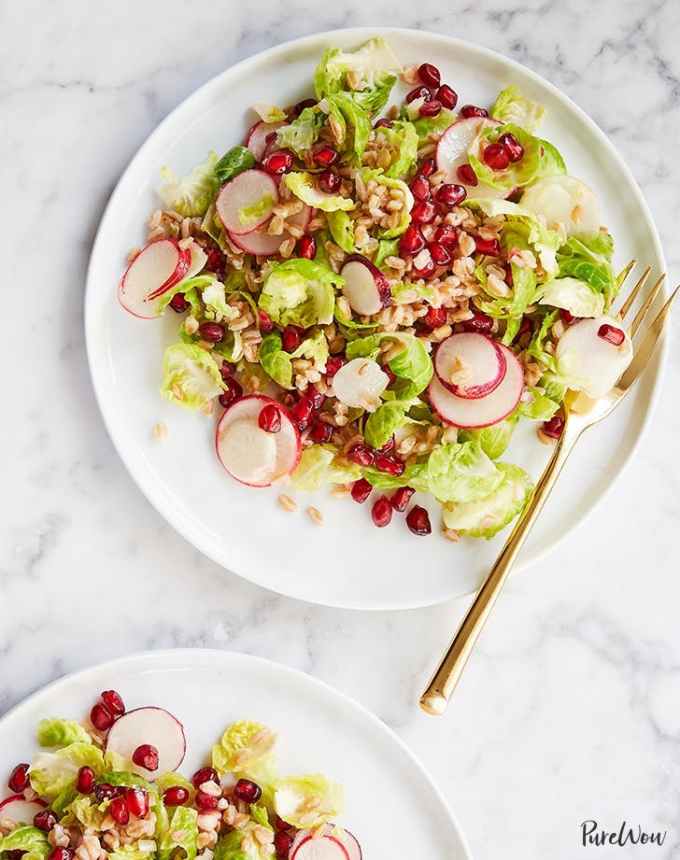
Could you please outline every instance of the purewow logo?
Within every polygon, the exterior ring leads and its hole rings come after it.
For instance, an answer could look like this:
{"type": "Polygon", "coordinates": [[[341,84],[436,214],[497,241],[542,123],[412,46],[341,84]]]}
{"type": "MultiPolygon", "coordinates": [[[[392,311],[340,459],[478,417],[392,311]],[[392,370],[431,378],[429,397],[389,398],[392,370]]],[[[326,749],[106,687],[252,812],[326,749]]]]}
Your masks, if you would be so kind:
{"type": "Polygon", "coordinates": [[[640,825],[630,825],[624,820],[617,830],[608,831],[600,827],[596,820],[586,820],[581,823],[581,843],[583,847],[601,847],[610,845],[622,847],[629,845],[648,845],[663,846],[668,831],[645,832],[640,825]]]}

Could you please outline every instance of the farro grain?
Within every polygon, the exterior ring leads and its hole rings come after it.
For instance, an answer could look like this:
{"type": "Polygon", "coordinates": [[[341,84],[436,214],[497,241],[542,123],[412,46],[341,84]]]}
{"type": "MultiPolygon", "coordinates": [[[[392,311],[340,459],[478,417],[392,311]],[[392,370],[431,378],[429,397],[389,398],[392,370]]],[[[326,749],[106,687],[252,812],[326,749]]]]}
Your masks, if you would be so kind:
{"type": "Polygon", "coordinates": [[[293,498],[286,494],[281,494],[278,498],[278,502],[281,508],[288,512],[293,512],[297,511],[297,504],[293,498]]]}
{"type": "Polygon", "coordinates": [[[310,506],[307,509],[307,513],[309,517],[313,523],[319,526],[323,525],[324,519],[322,514],[316,507],[310,506]]]}
{"type": "Polygon", "coordinates": [[[168,430],[167,425],[163,422],[158,422],[153,425],[152,434],[153,438],[159,441],[163,440],[168,436],[168,430]]]}

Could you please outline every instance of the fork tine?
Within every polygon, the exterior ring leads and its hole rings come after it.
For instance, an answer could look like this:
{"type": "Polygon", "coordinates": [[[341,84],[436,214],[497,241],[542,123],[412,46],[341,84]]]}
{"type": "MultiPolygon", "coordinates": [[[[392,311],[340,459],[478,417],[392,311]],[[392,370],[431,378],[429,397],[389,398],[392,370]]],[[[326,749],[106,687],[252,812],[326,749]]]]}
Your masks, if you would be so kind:
{"type": "Polygon", "coordinates": [[[663,273],[651,289],[645,300],[638,311],[631,325],[630,336],[633,337],[637,332],[640,326],[654,302],[663,284],[666,275],[663,273]]]}
{"type": "MultiPolygon", "coordinates": [[[[619,318],[623,321],[633,305],[639,293],[646,283],[652,270],[652,266],[647,266],[640,278],[631,290],[621,307],[618,314],[619,318]]],[[[629,264],[626,268],[629,272],[632,267],[632,264],[629,264]]]]}
{"type": "Polygon", "coordinates": [[[616,277],[615,279],[617,287],[620,289],[623,284],[627,278],[633,268],[637,263],[637,259],[631,259],[627,264],[616,277]]]}
{"type": "Polygon", "coordinates": [[[650,326],[648,331],[640,344],[636,349],[632,362],[619,380],[616,387],[625,391],[630,387],[644,369],[650,360],[666,324],[672,304],[680,290],[680,285],[678,285],[668,299],[650,326]]]}

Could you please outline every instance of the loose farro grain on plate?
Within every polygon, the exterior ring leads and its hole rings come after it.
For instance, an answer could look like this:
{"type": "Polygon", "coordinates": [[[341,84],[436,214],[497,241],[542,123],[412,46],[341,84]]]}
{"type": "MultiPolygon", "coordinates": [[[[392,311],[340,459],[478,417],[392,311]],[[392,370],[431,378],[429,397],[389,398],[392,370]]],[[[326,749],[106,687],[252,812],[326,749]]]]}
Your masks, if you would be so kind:
{"type": "MultiPolygon", "coordinates": [[[[510,85],[486,108],[467,105],[458,115],[437,102],[428,83],[438,71],[418,57],[396,58],[385,41],[376,37],[354,52],[329,49],[314,73],[314,96],[301,107],[255,107],[264,120],[219,159],[213,152],[183,180],[164,167],[158,207],[148,221],[148,245],[132,254],[118,291],[122,306],[146,320],[172,311],[181,316],[179,340],[165,352],[162,393],[168,400],[209,415],[216,400],[226,411],[217,428],[217,450],[226,469],[245,484],[262,487],[287,477],[300,492],[349,485],[362,478],[381,492],[407,486],[438,501],[448,535],[490,537],[519,515],[531,491],[530,476],[502,459],[518,420],[537,421],[540,438],[554,438],[566,389],[600,390],[631,358],[630,339],[607,314],[618,289],[612,266],[613,241],[602,221],[595,193],[569,172],[556,146],[538,135],[543,108],[510,85]],[[259,392],[262,410],[279,409],[285,429],[238,405],[243,393],[259,392]],[[455,358],[456,379],[438,376],[437,350],[455,358]],[[496,367],[476,364],[480,355],[508,355],[496,367]],[[402,102],[386,107],[400,83],[402,102]]],[[[278,500],[285,511],[297,506],[285,492],[278,500]]]]}

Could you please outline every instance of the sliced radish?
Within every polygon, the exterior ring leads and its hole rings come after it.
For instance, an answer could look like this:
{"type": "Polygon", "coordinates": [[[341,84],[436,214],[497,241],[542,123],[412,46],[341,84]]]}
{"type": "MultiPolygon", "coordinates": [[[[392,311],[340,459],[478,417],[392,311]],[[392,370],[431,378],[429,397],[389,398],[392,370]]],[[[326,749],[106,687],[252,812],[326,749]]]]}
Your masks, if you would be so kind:
{"type": "MultiPolygon", "coordinates": [[[[263,256],[273,255],[277,253],[283,241],[289,239],[292,235],[285,229],[282,235],[274,235],[267,233],[267,225],[264,225],[246,235],[238,235],[230,232],[229,236],[232,242],[247,253],[263,256]]],[[[301,227],[301,229],[306,230],[313,213],[312,207],[304,205],[302,211],[289,217],[287,221],[292,225],[301,227]]]]}
{"type": "Polygon", "coordinates": [[[476,399],[462,398],[452,393],[444,387],[435,374],[428,389],[432,406],[444,422],[463,428],[471,429],[490,426],[506,418],[516,407],[524,389],[524,377],[522,367],[513,353],[506,346],[498,345],[506,360],[506,373],[501,383],[490,394],[476,399]]]}
{"type": "Polygon", "coordinates": [[[221,221],[230,234],[243,235],[255,230],[268,220],[278,200],[277,184],[271,175],[260,169],[250,169],[239,174],[223,186],[216,200],[216,209],[221,221]]]}
{"type": "Polygon", "coordinates": [[[333,391],[338,400],[350,407],[359,408],[372,412],[380,405],[380,396],[389,383],[389,378],[376,361],[364,357],[351,360],[340,368],[333,377],[333,391]]]}
{"type": "Polygon", "coordinates": [[[218,458],[227,472],[239,482],[255,487],[264,487],[286,474],[290,474],[297,466],[301,453],[300,434],[283,407],[271,398],[261,395],[251,395],[237,400],[225,411],[216,428],[216,449],[218,458]],[[258,423],[259,414],[266,405],[275,405],[281,411],[281,427],[278,433],[270,433],[261,429],[258,423]]]}
{"type": "Polygon", "coordinates": [[[595,233],[600,229],[601,221],[598,201],[593,191],[579,179],[565,175],[545,177],[526,189],[521,199],[521,205],[541,218],[549,228],[566,230],[567,235],[581,233],[595,233]]]}
{"type": "Polygon", "coordinates": [[[22,793],[6,797],[0,804],[0,820],[12,821],[16,824],[24,824],[29,825],[33,823],[34,816],[46,807],[46,803],[42,801],[26,801],[22,793]]]}
{"type": "Polygon", "coordinates": [[[391,303],[390,285],[381,271],[370,261],[362,255],[354,254],[349,257],[341,270],[341,274],[345,281],[343,292],[353,310],[360,315],[370,315],[375,314],[391,303]]]}
{"type": "Polygon", "coordinates": [[[348,855],[349,860],[362,860],[363,856],[361,847],[355,836],[349,831],[343,828],[337,827],[331,829],[324,835],[331,835],[341,843],[348,855]]]}
{"type": "Polygon", "coordinates": [[[450,336],[439,345],[434,362],[435,371],[441,383],[454,394],[461,398],[476,399],[488,395],[498,387],[505,376],[507,363],[505,356],[496,342],[479,333],[465,332],[450,336]]]}
{"type": "Polygon", "coordinates": [[[299,831],[289,853],[290,860],[351,860],[348,852],[342,843],[332,835],[315,835],[307,831],[299,831]]]}
{"type": "Polygon", "coordinates": [[[559,374],[565,377],[570,387],[583,391],[590,397],[597,398],[607,394],[614,386],[633,358],[633,347],[629,336],[622,328],[620,320],[605,316],[591,319],[583,319],[569,326],[558,341],[555,352],[559,374]],[[608,326],[624,334],[623,342],[617,345],[598,334],[602,326],[608,326]]]}
{"type": "Polygon", "coordinates": [[[106,743],[106,751],[116,753],[130,761],[130,769],[149,780],[153,780],[156,775],[176,770],[184,759],[186,748],[186,742],[182,724],[170,712],[158,707],[143,707],[127,712],[116,721],[108,732],[106,743]],[[159,762],[157,771],[152,773],[142,767],[132,763],[132,756],[136,748],[143,744],[152,744],[158,751],[159,762]]]}
{"type": "Polygon", "coordinates": [[[191,255],[188,250],[182,250],[175,239],[161,239],[148,244],[130,264],[120,281],[118,295],[121,305],[130,313],[140,318],[151,319],[158,315],[151,301],[175,285],[185,277],[190,267],[191,255]]]}
{"type": "Polygon", "coordinates": [[[280,127],[285,124],[284,122],[268,123],[260,120],[251,127],[246,136],[246,145],[257,161],[261,161],[268,147],[267,137],[274,132],[280,127]]]}
{"type": "MultiPolygon", "coordinates": [[[[451,125],[442,135],[437,145],[436,158],[438,171],[443,171],[446,175],[444,181],[456,184],[463,184],[457,173],[457,168],[468,162],[468,155],[480,132],[485,128],[495,128],[502,124],[496,120],[489,118],[472,117],[460,119],[451,125]]],[[[480,183],[474,186],[465,185],[469,198],[484,199],[506,198],[510,192],[501,191],[480,183]]]]}

